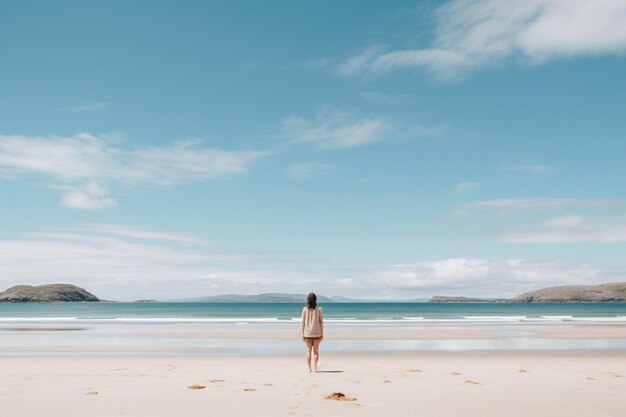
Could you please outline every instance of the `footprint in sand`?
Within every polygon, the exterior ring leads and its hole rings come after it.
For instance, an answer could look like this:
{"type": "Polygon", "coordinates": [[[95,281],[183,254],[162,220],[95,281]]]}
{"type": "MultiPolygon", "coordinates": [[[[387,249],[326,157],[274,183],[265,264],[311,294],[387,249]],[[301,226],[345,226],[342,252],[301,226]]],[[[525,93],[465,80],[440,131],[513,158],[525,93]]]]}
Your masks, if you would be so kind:
{"type": "Polygon", "coordinates": [[[269,383],[264,384],[265,387],[273,387],[273,384],[269,383]]]}
{"type": "Polygon", "coordinates": [[[391,383],[391,381],[389,380],[385,380],[382,382],[387,383],[391,383]]]}
{"type": "Polygon", "coordinates": [[[221,383],[225,382],[225,380],[219,379],[214,379],[216,380],[211,380],[208,382],[215,383],[221,383]]]}
{"type": "Polygon", "coordinates": [[[247,392],[252,392],[256,391],[256,389],[250,388],[246,388],[242,391],[247,392]]]}
{"type": "Polygon", "coordinates": [[[479,382],[471,380],[466,380],[465,383],[477,385],[482,385],[479,382]]]}
{"type": "Polygon", "coordinates": [[[420,369],[410,369],[409,372],[416,373],[420,373],[423,371],[420,369]]]}
{"type": "Polygon", "coordinates": [[[518,372],[521,373],[527,373],[528,371],[522,368],[523,369],[519,369],[518,372]]]}
{"type": "Polygon", "coordinates": [[[587,380],[591,380],[592,381],[597,379],[592,377],[591,377],[587,377],[587,380]]]}
{"type": "Polygon", "coordinates": [[[455,371],[450,374],[455,375],[459,376],[457,375],[463,375],[459,372],[455,371]]]}
{"type": "Polygon", "coordinates": [[[191,385],[186,388],[193,390],[199,390],[204,389],[207,387],[203,385],[194,384],[196,385],[191,385]]]}
{"type": "Polygon", "coordinates": [[[85,395],[96,395],[100,394],[96,391],[92,391],[85,393],[85,395]]]}

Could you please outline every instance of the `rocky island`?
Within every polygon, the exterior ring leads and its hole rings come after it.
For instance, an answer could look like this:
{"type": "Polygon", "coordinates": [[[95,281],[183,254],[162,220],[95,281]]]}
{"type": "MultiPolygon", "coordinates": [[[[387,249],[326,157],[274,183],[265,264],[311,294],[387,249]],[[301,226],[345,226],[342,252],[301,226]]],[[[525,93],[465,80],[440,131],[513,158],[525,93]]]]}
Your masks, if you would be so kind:
{"type": "Polygon", "coordinates": [[[100,301],[97,297],[84,289],[71,284],[49,284],[45,285],[34,286],[28,285],[20,285],[14,286],[0,293],[0,302],[22,303],[35,302],[96,302],[100,301]]]}
{"type": "Polygon", "coordinates": [[[484,298],[449,296],[434,296],[428,301],[431,303],[600,303],[604,302],[611,303],[626,303],[626,283],[606,283],[608,284],[590,285],[571,285],[550,287],[528,292],[521,294],[514,298],[484,298]]]}

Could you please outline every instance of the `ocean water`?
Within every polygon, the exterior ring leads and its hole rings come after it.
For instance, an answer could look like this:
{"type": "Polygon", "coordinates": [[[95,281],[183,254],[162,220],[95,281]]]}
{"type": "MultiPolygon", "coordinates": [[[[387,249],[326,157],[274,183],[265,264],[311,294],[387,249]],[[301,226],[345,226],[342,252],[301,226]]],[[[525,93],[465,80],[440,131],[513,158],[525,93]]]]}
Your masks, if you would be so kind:
{"type": "MultiPolygon", "coordinates": [[[[303,306],[299,304],[281,303],[62,303],[18,304],[2,303],[0,307],[0,322],[42,322],[46,321],[103,322],[235,322],[242,323],[298,321],[303,306]]],[[[479,303],[445,304],[415,303],[329,303],[323,306],[325,320],[330,323],[437,322],[552,322],[574,321],[595,322],[626,322],[626,303],[572,304],[513,304],[479,303]]]]}
{"type": "MultiPolygon", "coordinates": [[[[54,303],[50,304],[0,304],[0,355],[260,355],[301,354],[304,348],[300,338],[300,322],[301,304],[259,303],[54,303]]],[[[323,305],[326,335],[323,345],[324,352],[346,353],[367,352],[488,351],[626,351],[626,338],[622,329],[626,326],[626,304],[483,304],[373,303],[329,303],[323,305]],[[571,329],[579,330],[591,327],[602,329],[602,335],[581,337],[572,335],[571,329]],[[570,336],[558,337],[546,336],[545,330],[568,329],[570,336]],[[447,332],[448,336],[425,336],[433,330],[447,332]],[[376,333],[375,337],[361,335],[376,333]]]]}

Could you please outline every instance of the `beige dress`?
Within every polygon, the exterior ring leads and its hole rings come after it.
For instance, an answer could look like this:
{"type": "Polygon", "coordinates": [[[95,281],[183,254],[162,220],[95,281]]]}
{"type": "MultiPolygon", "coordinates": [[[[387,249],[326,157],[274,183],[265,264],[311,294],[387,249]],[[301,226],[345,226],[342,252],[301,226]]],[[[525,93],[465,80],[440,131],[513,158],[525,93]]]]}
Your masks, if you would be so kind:
{"type": "Polygon", "coordinates": [[[304,331],[304,338],[320,338],[322,335],[322,307],[317,307],[314,309],[310,309],[305,306],[302,311],[302,319],[304,331]]]}

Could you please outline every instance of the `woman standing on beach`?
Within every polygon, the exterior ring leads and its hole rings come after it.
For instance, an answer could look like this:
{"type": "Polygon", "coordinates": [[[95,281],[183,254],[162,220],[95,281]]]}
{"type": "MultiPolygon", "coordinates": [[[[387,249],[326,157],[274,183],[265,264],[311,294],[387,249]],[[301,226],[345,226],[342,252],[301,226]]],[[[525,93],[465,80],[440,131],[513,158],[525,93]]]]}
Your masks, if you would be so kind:
{"type": "Polygon", "coordinates": [[[309,372],[317,372],[317,366],[319,358],[319,345],[323,338],[323,321],[322,308],[316,305],[317,298],[314,293],[309,293],[307,297],[307,303],[302,312],[302,339],[305,343],[307,347],[307,365],[309,369],[309,372]]]}

